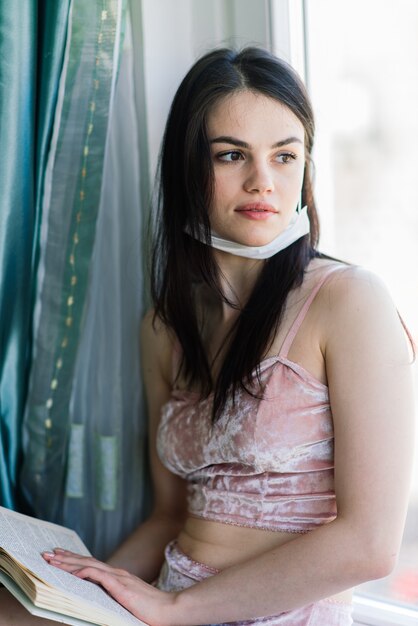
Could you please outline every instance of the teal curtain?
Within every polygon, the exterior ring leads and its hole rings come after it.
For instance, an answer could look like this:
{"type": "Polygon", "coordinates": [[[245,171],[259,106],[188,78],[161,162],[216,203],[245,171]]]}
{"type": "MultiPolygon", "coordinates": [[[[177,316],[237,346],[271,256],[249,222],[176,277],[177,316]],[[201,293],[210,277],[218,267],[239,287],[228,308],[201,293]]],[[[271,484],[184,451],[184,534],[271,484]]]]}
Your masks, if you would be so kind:
{"type": "Polygon", "coordinates": [[[28,0],[9,2],[2,0],[0,4],[0,253],[0,504],[12,508],[24,508],[18,477],[22,456],[21,429],[27,390],[28,368],[31,352],[31,320],[33,305],[33,278],[37,263],[38,236],[45,165],[52,129],[53,118],[66,38],[70,0],[28,0]]]}
{"type": "Polygon", "coordinates": [[[22,431],[23,443],[22,490],[35,515],[74,528],[97,556],[104,557],[139,523],[144,497],[144,424],[140,385],[138,334],[142,303],[140,244],[139,169],[136,121],[132,83],[132,54],[125,37],[126,6],[123,0],[72,0],[53,128],[45,171],[33,322],[33,346],[26,405],[22,431]]]}
{"type": "Polygon", "coordinates": [[[115,63],[120,2],[116,0],[103,0],[92,2],[72,0],[68,39],[55,116],[54,130],[47,167],[43,197],[41,237],[41,253],[37,276],[36,306],[34,313],[34,346],[24,429],[24,461],[22,480],[25,495],[38,517],[61,522],[61,496],[65,489],[66,461],[70,430],[69,409],[76,358],[79,344],[100,200],[103,165],[111,99],[115,76],[115,63]]]}
{"type": "Polygon", "coordinates": [[[96,555],[105,558],[143,518],[146,498],[145,451],[146,436],[139,361],[138,334],[143,302],[141,243],[140,171],[136,106],[133,85],[133,54],[126,0],[22,0],[16,3],[0,1],[0,313],[0,504],[75,528],[96,555]]]}

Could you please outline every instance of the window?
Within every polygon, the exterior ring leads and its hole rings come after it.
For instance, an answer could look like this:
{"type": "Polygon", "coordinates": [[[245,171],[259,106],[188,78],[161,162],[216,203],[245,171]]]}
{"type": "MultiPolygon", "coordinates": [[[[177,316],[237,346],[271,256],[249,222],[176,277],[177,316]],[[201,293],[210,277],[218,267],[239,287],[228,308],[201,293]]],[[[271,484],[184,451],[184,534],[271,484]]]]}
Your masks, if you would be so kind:
{"type": "MultiPolygon", "coordinates": [[[[317,143],[314,157],[317,167],[316,186],[319,208],[325,228],[320,248],[338,257],[367,267],[381,276],[389,287],[400,312],[414,338],[418,340],[418,198],[416,188],[418,165],[418,74],[416,70],[418,55],[418,3],[414,0],[348,0],[305,0],[306,56],[307,81],[317,119],[317,143]]],[[[358,587],[358,607],[365,620],[357,623],[395,625],[418,623],[418,479],[415,477],[403,545],[398,566],[389,577],[358,587]]],[[[415,372],[418,391],[417,366],[415,372]]]]}

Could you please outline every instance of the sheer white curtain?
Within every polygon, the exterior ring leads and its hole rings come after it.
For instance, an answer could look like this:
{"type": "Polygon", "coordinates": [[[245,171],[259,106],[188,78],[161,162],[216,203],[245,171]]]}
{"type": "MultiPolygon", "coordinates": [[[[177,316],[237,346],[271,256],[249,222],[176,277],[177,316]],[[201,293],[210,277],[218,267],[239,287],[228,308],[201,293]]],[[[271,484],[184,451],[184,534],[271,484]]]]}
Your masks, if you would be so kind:
{"type": "Polygon", "coordinates": [[[80,532],[95,555],[105,557],[135,527],[142,516],[144,500],[145,420],[139,358],[139,328],[143,305],[143,282],[141,240],[140,172],[137,119],[132,79],[133,57],[130,32],[127,28],[108,129],[101,197],[85,319],[77,359],[71,405],[72,428],[64,510],[65,522],[80,532]]]}

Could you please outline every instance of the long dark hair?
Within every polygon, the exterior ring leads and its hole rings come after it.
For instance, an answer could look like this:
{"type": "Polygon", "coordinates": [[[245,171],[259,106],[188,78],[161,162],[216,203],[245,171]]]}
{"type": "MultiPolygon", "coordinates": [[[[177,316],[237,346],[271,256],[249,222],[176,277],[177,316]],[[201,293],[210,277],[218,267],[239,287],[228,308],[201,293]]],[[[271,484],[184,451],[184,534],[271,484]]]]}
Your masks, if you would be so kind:
{"type": "Polygon", "coordinates": [[[314,256],[319,234],[318,219],[312,190],[310,154],[312,150],[314,131],[313,113],[304,85],[291,67],[265,50],[249,46],[239,52],[229,49],[217,49],[207,54],[195,63],[182,82],[173,100],[164,135],[159,166],[160,186],[154,230],[155,234],[152,262],[151,288],[156,315],[173,330],[182,347],[181,371],[190,387],[197,385],[203,396],[214,391],[213,414],[215,420],[219,417],[230,392],[234,398],[238,388],[245,388],[259,374],[258,365],[268,351],[281,321],[287,296],[291,289],[301,284],[308,261],[314,256]],[[272,98],[287,106],[302,123],[305,131],[305,149],[306,159],[301,202],[307,205],[312,232],[266,261],[248,300],[242,309],[230,334],[228,347],[217,380],[213,380],[202,340],[195,293],[196,283],[204,283],[222,300],[227,302],[218,278],[218,268],[210,246],[197,241],[184,232],[186,226],[192,234],[197,234],[202,228],[208,245],[210,241],[210,226],[208,213],[214,186],[211,154],[206,127],[208,113],[219,100],[239,90],[251,90],[272,98]]]}

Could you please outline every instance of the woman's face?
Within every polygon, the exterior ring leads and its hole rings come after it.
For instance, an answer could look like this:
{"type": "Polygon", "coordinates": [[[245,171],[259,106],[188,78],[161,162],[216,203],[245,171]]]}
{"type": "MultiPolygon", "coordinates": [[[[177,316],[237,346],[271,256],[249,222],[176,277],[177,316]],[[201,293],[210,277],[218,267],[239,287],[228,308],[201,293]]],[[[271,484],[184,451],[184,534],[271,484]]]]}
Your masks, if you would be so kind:
{"type": "Polygon", "coordinates": [[[213,161],[214,179],[214,195],[209,214],[212,230],[219,236],[248,246],[260,246],[269,243],[287,227],[296,210],[300,198],[305,162],[304,127],[297,117],[284,105],[273,99],[252,91],[241,91],[224,98],[213,107],[208,116],[207,127],[213,161]]]}

